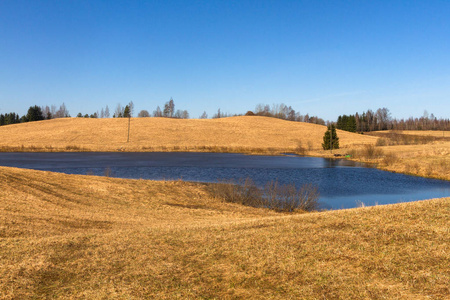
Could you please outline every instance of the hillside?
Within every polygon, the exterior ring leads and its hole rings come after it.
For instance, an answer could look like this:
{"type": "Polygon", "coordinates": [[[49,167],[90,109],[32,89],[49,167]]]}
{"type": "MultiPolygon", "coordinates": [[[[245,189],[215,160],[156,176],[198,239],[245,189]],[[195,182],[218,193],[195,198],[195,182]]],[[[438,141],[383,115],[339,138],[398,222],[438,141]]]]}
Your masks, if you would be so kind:
{"type": "MultiPolygon", "coordinates": [[[[270,152],[295,151],[301,142],[302,147],[311,150],[320,150],[326,126],[304,123],[287,121],[264,117],[247,117],[243,116],[219,119],[193,119],[143,118],[132,118],[130,124],[130,140],[127,144],[128,130],[128,119],[94,119],[76,118],[58,119],[4,126],[0,127],[0,148],[9,148],[17,149],[23,146],[25,150],[54,151],[79,150],[98,151],[198,151],[243,152],[270,152]]],[[[342,131],[338,131],[341,147],[345,148],[355,145],[375,143],[377,138],[342,131]]]]}
{"type": "Polygon", "coordinates": [[[0,294],[0,298],[13,299],[43,298],[130,299],[154,298],[165,299],[287,299],[359,299],[363,298],[410,299],[434,298],[443,299],[449,296],[450,265],[448,221],[450,217],[450,198],[393,205],[306,214],[279,214],[270,211],[223,203],[209,195],[205,184],[118,179],[102,177],[69,175],[0,167],[0,294]]]}
{"type": "Polygon", "coordinates": [[[370,163],[385,170],[441,179],[450,180],[450,138],[446,132],[412,131],[402,132],[403,136],[411,135],[412,140],[419,140],[422,144],[399,144],[384,146],[378,142],[386,139],[391,132],[381,132],[376,136],[358,134],[337,130],[341,149],[331,152],[322,150],[323,135],[326,130],[325,126],[300,122],[293,122],[273,118],[252,116],[243,116],[217,119],[190,119],[148,118],[132,118],[130,124],[130,140],[127,144],[128,132],[128,119],[105,119],[71,118],[50,120],[4,126],[0,126],[0,151],[118,151],[141,152],[172,151],[221,152],[231,152],[255,154],[278,154],[287,152],[313,156],[332,157],[337,154],[342,155],[351,154],[351,159],[370,163]],[[376,144],[380,144],[376,149],[371,148],[376,144]]]}

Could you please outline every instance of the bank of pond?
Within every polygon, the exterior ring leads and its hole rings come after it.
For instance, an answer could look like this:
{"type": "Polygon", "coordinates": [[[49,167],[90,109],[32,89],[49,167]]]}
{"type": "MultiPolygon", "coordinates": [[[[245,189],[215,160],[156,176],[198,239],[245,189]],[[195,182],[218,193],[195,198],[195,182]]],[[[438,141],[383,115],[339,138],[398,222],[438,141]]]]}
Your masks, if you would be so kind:
{"type": "Polygon", "coordinates": [[[317,188],[319,199],[319,209],[338,209],[406,202],[450,196],[450,182],[441,180],[430,179],[383,171],[345,160],[337,160],[313,157],[285,156],[255,156],[239,154],[211,153],[113,153],[84,152],[80,153],[0,153],[0,165],[5,166],[74,174],[108,176],[133,179],[170,180],[179,180],[203,182],[233,181],[238,182],[243,179],[250,179],[258,186],[262,188],[272,181],[282,185],[293,185],[299,188],[310,184],[317,188]]]}

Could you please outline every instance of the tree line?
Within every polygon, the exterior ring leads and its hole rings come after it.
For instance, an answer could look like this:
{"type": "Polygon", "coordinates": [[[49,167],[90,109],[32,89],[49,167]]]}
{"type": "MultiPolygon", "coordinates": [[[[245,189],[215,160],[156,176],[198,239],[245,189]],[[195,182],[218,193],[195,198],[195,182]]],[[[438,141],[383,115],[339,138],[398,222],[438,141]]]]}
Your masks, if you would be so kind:
{"type": "Polygon", "coordinates": [[[433,114],[429,115],[426,110],[421,118],[415,118],[411,117],[407,119],[400,119],[392,118],[389,109],[385,108],[379,108],[374,112],[370,109],[361,114],[357,113],[353,115],[340,115],[336,122],[336,128],[352,132],[365,132],[387,130],[450,130],[450,119],[443,119],[445,118],[437,119],[433,114]]]}
{"type": "Polygon", "coordinates": [[[70,117],[69,113],[64,103],[57,110],[55,105],[50,106],[52,107],[47,106],[43,107],[40,107],[36,105],[29,108],[26,115],[20,117],[19,115],[13,112],[13,113],[0,114],[0,126],[5,125],[35,121],[58,118],[70,117]]]}
{"type": "MultiPolygon", "coordinates": [[[[450,130],[450,119],[437,119],[433,114],[429,114],[426,110],[422,117],[416,118],[400,119],[392,118],[389,109],[385,108],[380,108],[375,111],[370,110],[352,115],[340,115],[335,123],[336,128],[352,132],[364,132],[386,130],[450,130]]],[[[328,125],[335,122],[326,121],[321,118],[307,114],[302,114],[291,107],[282,103],[273,105],[263,104],[258,104],[253,111],[249,111],[244,115],[251,116],[263,116],[277,118],[291,121],[311,123],[322,125],[328,125]]],[[[0,115],[0,126],[5,125],[58,118],[71,117],[64,103],[58,107],[54,105],[40,107],[35,105],[30,107],[26,115],[20,116],[13,112],[0,115]]],[[[188,111],[179,109],[175,110],[175,101],[171,98],[161,107],[158,105],[151,115],[147,110],[141,110],[136,117],[160,117],[184,119],[189,119],[190,115],[188,111]]],[[[131,101],[125,106],[118,104],[112,115],[113,118],[126,118],[134,116],[134,103],[131,101]]],[[[108,105],[100,111],[89,114],[78,113],[76,117],[93,118],[110,118],[111,114],[108,105]]],[[[229,114],[221,112],[220,108],[211,118],[221,118],[235,116],[241,116],[244,114],[229,114]]],[[[206,111],[198,118],[203,119],[209,118],[206,111]]]]}
{"type": "Polygon", "coordinates": [[[283,103],[279,104],[274,104],[271,106],[267,104],[258,104],[255,108],[255,112],[249,111],[245,115],[253,115],[270,117],[277,118],[285,120],[317,124],[321,125],[325,125],[327,123],[323,119],[316,116],[311,116],[308,114],[303,115],[299,112],[294,110],[291,106],[288,106],[283,103]]]}

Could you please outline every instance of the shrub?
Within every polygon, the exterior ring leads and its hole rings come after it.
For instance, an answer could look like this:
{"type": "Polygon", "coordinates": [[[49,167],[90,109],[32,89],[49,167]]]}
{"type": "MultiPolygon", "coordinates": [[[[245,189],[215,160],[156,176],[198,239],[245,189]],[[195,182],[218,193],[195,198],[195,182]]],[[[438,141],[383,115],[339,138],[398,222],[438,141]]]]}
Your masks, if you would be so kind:
{"type": "Polygon", "coordinates": [[[383,150],[378,148],[371,144],[366,144],[368,145],[364,145],[364,147],[362,151],[362,156],[366,158],[367,159],[374,159],[383,156],[383,150]]]}
{"type": "Polygon", "coordinates": [[[398,160],[398,156],[394,153],[386,153],[384,157],[383,158],[383,163],[388,166],[389,165],[391,165],[397,162],[398,160]]]}
{"type": "Polygon", "coordinates": [[[268,182],[262,189],[258,188],[250,178],[243,180],[241,179],[237,182],[233,180],[227,180],[211,185],[211,191],[214,196],[228,202],[235,203],[255,207],[263,207],[282,212],[293,212],[297,210],[310,211],[315,211],[318,207],[319,192],[317,187],[311,184],[306,184],[298,189],[293,183],[289,184],[280,184],[276,181],[268,182]]]}
{"type": "Polygon", "coordinates": [[[376,146],[386,146],[388,144],[386,139],[384,138],[379,138],[376,143],[376,146]]]}
{"type": "Polygon", "coordinates": [[[296,149],[296,153],[299,155],[304,155],[306,154],[306,150],[301,141],[298,141],[296,149]]]}
{"type": "Polygon", "coordinates": [[[108,169],[107,167],[104,171],[104,176],[107,177],[113,177],[113,173],[111,169],[111,168],[108,167],[108,169]]]}

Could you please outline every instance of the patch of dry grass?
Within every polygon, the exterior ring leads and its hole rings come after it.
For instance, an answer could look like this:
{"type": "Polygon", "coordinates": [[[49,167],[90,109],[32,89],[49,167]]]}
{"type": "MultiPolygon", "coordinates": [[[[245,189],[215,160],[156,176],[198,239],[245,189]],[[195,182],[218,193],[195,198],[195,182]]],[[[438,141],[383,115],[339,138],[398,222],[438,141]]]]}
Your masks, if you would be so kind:
{"type": "Polygon", "coordinates": [[[410,145],[429,144],[437,142],[441,142],[450,141],[450,136],[447,132],[447,136],[445,136],[445,132],[433,132],[427,131],[423,132],[419,131],[408,131],[408,132],[389,130],[391,131],[382,131],[372,132],[366,133],[369,135],[379,137],[376,144],[378,146],[403,145],[410,145]]]}
{"type": "Polygon", "coordinates": [[[383,206],[317,213],[288,215],[219,201],[209,195],[205,184],[178,182],[160,182],[71,175],[0,167],[0,294],[2,298],[86,298],[90,299],[109,298],[141,299],[146,298],[173,299],[256,299],[357,299],[364,298],[377,299],[448,298],[450,275],[450,234],[448,224],[450,216],[450,198],[383,206]]]}
{"type": "Polygon", "coordinates": [[[450,180],[450,142],[438,142],[440,143],[413,145],[403,145],[375,147],[371,145],[357,148],[344,152],[351,155],[353,160],[375,164],[378,168],[390,171],[418,176],[434,178],[446,180],[450,180]],[[368,148],[373,149],[373,151],[368,151],[368,148]]]}
{"type": "Polygon", "coordinates": [[[186,120],[162,118],[131,118],[131,134],[129,144],[127,140],[128,119],[98,119],[76,118],[59,119],[4,126],[0,126],[0,151],[93,151],[182,152],[221,152],[276,155],[287,152],[313,156],[334,157],[334,155],[357,154],[353,159],[372,163],[382,169],[416,175],[450,180],[450,169],[446,161],[450,161],[450,144],[448,132],[426,131],[402,131],[401,134],[389,132],[380,133],[394,136],[396,142],[390,145],[375,148],[369,145],[382,144],[380,137],[352,133],[338,130],[341,149],[331,151],[323,151],[321,145],[326,128],[320,125],[287,121],[266,117],[245,116],[228,118],[200,120],[196,119],[186,120]],[[383,154],[371,157],[364,154],[369,147],[383,154]],[[395,145],[405,140],[411,145],[395,145]]]}
{"type": "MultiPolygon", "coordinates": [[[[187,120],[162,118],[131,118],[130,142],[127,144],[128,124],[128,119],[103,119],[71,118],[50,120],[4,126],[0,126],[0,149],[23,149],[43,151],[47,148],[56,151],[177,151],[233,152],[256,153],[268,153],[295,152],[300,141],[310,149],[321,149],[322,138],[327,127],[314,124],[287,121],[264,117],[248,117],[244,116],[218,119],[191,119],[187,120]]],[[[375,143],[377,138],[342,131],[338,131],[341,146],[345,147],[357,144],[375,143]]]]}

